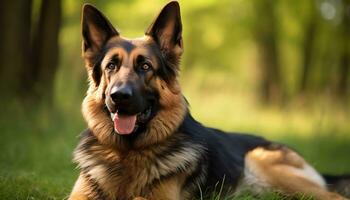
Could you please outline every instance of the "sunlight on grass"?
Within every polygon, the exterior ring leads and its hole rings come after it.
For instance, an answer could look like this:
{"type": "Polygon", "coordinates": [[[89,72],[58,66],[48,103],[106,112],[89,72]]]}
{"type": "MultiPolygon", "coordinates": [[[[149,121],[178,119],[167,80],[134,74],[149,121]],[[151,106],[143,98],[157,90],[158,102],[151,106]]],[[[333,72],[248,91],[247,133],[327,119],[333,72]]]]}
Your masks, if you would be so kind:
{"type": "Polygon", "coordinates": [[[323,132],[323,130],[333,130],[335,135],[340,130],[350,130],[350,125],[348,121],[350,114],[341,108],[337,108],[327,97],[315,99],[311,105],[310,102],[303,104],[299,102],[289,104],[285,106],[275,106],[265,107],[260,105],[253,93],[241,89],[239,85],[235,86],[227,75],[209,74],[204,78],[199,71],[199,74],[192,73],[183,77],[181,81],[185,95],[190,104],[191,111],[198,120],[208,125],[221,128],[228,131],[254,132],[271,137],[277,138],[284,135],[292,134],[299,137],[309,137],[318,132],[323,132]]]}

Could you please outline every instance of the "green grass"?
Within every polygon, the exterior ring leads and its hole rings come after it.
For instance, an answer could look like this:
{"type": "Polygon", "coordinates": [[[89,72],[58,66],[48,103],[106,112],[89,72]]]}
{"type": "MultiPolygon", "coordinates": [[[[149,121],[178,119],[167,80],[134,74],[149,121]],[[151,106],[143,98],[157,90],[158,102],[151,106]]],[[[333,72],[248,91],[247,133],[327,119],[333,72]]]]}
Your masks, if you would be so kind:
{"type": "Polygon", "coordinates": [[[78,110],[70,114],[63,115],[57,111],[40,107],[35,111],[25,111],[11,107],[6,109],[1,115],[0,125],[1,129],[0,153],[0,199],[62,199],[68,195],[77,176],[77,171],[71,160],[73,149],[76,143],[79,132],[83,130],[84,125],[80,117],[77,117],[78,110]]]}
{"type": "MultiPolygon", "coordinates": [[[[322,172],[335,174],[350,173],[350,141],[349,114],[344,107],[340,107],[327,103],[328,101],[314,103],[309,106],[291,105],[284,108],[266,108],[260,106],[250,98],[238,92],[224,92],[220,90],[212,90],[209,86],[196,83],[192,84],[188,83],[184,91],[191,103],[192,112],[195,117],[206,124],[222,128],[226,130],[235,130],[243,132],[254,132],[271,139],[285,143],[298,150],[313,165],[322,172]]],[[[54,110],[39,106],[28,111],[23,111],[17,104],[7,107],[0,115],[0,128],[1,132],[0,149],[0,199],[63,199],[67,197],[73,185],[78,173],[71,161],[73,150],[77,142],[77,136],[85,127],[80,111],[79,105],[81,98],[76,98],[72,106],[59,107],[59,102],[54,110]]],[[[235,197],[220,198],[237,200],[250,199],[286,199],[286,197],[273,193],[265,194],[259,197],[246,193],[235,197]]],[[[217,195],[213,193],[205,198],[213,200],[218,199],[217,195]]]]}

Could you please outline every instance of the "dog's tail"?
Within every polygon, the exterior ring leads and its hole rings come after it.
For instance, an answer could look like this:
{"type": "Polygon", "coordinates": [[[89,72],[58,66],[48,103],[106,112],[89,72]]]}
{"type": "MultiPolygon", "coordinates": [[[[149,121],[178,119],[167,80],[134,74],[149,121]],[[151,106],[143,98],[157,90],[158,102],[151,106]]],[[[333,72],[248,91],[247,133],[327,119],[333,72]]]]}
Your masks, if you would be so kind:
{"type": "Polygon", "coordinates": [[[350,174],[346,175],[338,175],[340,176],[332,175],[328,175],[324,174],[323,176],[326,181],[328,188],[330,191],[335,192],[344,196],[348,198],[350,198],[350,174]]]}

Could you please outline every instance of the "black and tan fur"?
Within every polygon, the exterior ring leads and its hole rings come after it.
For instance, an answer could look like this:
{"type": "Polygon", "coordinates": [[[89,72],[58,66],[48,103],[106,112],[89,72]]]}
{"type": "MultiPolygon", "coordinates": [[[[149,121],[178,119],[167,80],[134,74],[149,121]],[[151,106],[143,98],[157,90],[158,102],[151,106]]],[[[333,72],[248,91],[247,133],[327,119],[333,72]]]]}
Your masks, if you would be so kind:
{"type": "Polygon", "coordinates": [[[80,170],[80,174],[70,195],[69,200],[104,199],[114,199],[123,200],[136,199],[173,200],[192,199],[204,191],[212,191],[219,185],[223,185],[223,191],[232,193],[248,189],[255,193],[277,190],[290,195],[298,193],[305,193],[319,199],[345,199],[339,195],[328,191],[324,180],[300,155],[283,145],[279,145],[254,136],[235,133],[227,134],[219,130],[206,127],[197,122],[190,114],[186,100],[183,96],[177,79],[181,54],[183,50],[180,10],[177,2],[170,2],[164,8],[143,37],[135,39],[124,38],[98,10],[89,4],[84,6],[82,19],[83,53],[89,78],[89,89],[82,105],[82,109],[88,128],[82,135],[74,154],[74,159],[80,170]],[[153,115],[142,127],[129,136],[120,135],[115,131],[111,115],[118,104],[111,99],[113,87],[119,87],[126,84],[131,85],[136,94],[133,100],[137,105],[127,102],[118,108],[130,113],[136,113],[151,105],[153,115]]]}

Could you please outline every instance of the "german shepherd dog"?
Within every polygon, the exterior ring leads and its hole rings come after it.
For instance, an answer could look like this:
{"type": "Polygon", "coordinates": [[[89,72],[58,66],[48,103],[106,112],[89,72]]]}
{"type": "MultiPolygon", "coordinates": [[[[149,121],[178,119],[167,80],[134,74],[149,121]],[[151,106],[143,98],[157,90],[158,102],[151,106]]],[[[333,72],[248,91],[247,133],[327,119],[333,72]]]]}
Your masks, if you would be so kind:
{"type": "Polygon", "coordinates": [[[345,199],[339,191],[350,192],[349,177],[324,177],[305,161],[301,155],[284,145],[271,142],[256,136],[234,133],[227,134],[217,129],[206,127],[193,119],[189,111],[187,102],[181,92],[178,79],[179,64],[183,50],[182,27],[179,4],[174,1],[168,3],[147,30],[144,36],[136,39],[129,39],[121,36],[104,15],[91,5],[84,5],[82,17],[83,55],[89,79],[89,87],[82,105],[82,112],[89,128],[82,133],[79,143],[74,152],[74,159],[80,170],[80,174],[69,197],[70,200],[101,199],[132,200],[130,199],[172,200],[193,199],[208,191],[214,191],[219,186],[221,191],[231,195],[243,190],[249,190],[256,194],[271,191],[277,191],[292,196],[298,193],[310,195],[317,199],[345,199]]]}

